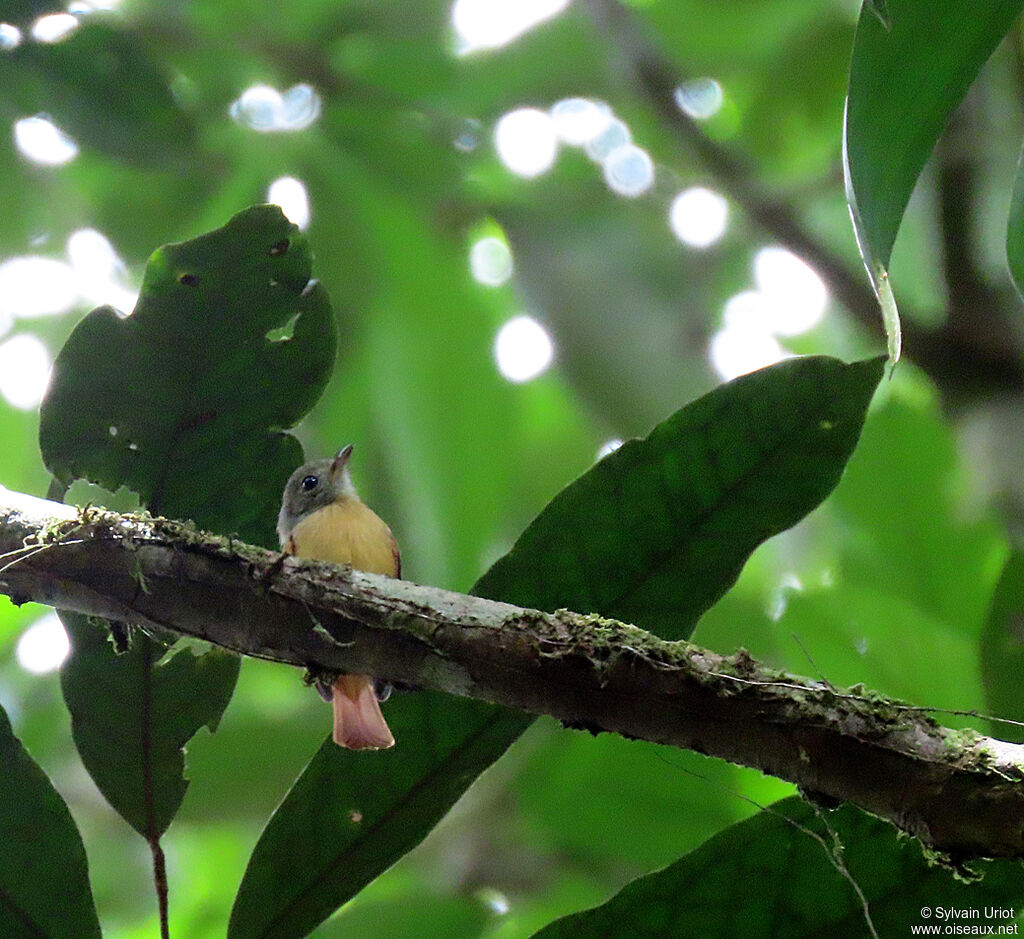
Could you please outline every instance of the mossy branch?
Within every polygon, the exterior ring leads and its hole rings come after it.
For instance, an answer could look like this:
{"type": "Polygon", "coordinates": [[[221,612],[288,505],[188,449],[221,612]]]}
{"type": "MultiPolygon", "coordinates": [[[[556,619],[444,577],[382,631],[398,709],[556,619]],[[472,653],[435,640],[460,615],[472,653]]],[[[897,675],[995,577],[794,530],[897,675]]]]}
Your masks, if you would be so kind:
{"type": "Polygon", "coordinates": [[[685,642],[667,642],[633,626],[569,611],[546,613],[290,557],[198,531],[178,521],[79,509],[0,490],[0,590],[19,602],[30,600],[117,621],[198,637],[232,651],[305,668],[364,672],[408,685],[477,698],[537,714],[549,714],[569,726],[624,735],[702,752],[790,780],[819,799],[853,802],[957,861],[983,856],[1024,858],[1024,747],[942,727],[920,710],[874,695],[841,691],[822,683],[770,670],[742,651],[727,657],[685,642]]]}

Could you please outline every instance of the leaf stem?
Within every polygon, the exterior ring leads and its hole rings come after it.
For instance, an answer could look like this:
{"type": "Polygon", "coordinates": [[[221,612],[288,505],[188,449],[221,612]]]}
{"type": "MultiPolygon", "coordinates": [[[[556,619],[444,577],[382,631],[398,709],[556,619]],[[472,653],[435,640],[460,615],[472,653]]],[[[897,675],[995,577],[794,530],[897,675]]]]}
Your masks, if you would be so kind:
{"type": "Polygon", "coordinates": [[[168,885],[166,871],[165,856],[159,838],[149,842],[153,860],[154,882],[157,895],[160,923],[160,933],[161,939],[170,939],[168,908],[168,885]]]}
{"type": "Polygon", "coordinates": [[[142,663],[142,706],[141,737],[142,766],[146,823],[146,839],[152,853],[154,884],[157,896],[161,939],[170,939],[168,907],[168,886],[165,856],[161,845],[155,817],[153,792],[151,721],[153,648],[148,640],[144,640],[145,648],[142,663]]]}

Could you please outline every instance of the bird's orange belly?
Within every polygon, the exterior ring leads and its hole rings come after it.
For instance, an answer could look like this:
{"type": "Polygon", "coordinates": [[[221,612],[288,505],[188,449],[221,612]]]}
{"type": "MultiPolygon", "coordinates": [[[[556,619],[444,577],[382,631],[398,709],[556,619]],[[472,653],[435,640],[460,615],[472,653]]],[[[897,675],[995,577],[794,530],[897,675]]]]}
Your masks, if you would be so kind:
{"type": "Polygon", "coordinates": [[[291,537],[297,556],[329,561],[338,564],[348,564],[358,570],[391,576],[397,576],[394,542],[390,529],[375,513],[361,502],[345,499],[331,504],[302,519],[293,529],[291,537]]]}

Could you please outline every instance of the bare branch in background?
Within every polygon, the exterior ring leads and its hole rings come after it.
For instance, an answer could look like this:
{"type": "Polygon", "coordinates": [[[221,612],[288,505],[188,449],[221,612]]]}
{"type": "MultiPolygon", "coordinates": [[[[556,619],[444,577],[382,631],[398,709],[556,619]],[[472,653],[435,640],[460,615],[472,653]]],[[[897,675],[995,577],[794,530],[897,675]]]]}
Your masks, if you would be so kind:
{"type": "MultiPolygon", "coordinates": [[[[688,151],[695,155],[726,194],[743,209],[750,220],[816,269],[833,295],[863,327],[884,342],[882,318],[865,272],[850,269],[842,259],[829,250],[803,222],[794,206],[769,194],[737,152],[707,137],[697,123],[675,104],[675,90],[686,77],[647,38],[635,13],[617,0],[587,0],[593,17],[621,54],[634,87],[688,151]]],[[[969,310],[974,326],[965,330],[962,317],[951,316],[939,326],[925,327],[903,305],[904,352],[928,373],[950,403],[980,396],[1024,390],[1024,359],[1016,331],[1007,324],[1000,308],[991,304],[969,310]]],[[[959,226],[969,225],[969,219],[958,219],[959,226]]],[[[950,293],[961,289],[951,282],[950,293]]]]}

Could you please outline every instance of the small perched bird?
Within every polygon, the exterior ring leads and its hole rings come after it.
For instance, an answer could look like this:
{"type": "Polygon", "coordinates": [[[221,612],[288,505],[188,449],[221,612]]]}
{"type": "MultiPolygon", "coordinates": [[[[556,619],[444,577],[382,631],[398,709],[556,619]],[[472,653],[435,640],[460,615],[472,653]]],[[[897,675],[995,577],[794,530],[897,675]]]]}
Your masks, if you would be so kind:
{"type": "MultiPolygon", "coordinates": [[[[336,458],[309,462],[295,470],[285,487],[277,528],[283,552],[297,556],[350,565],[353,569],[395,577],[401,574],[400,551],[389,527],[359,499],[351,479],[348,465],[354,446],[349,444],[337,453],[336,458]]],[[[333,710],[333,740],[337,745],[353,749],[379,749],[393,746],[394,738],[380,709],[380,701],[386,699],[391,687],[377,688],[371,675],[341,674],[330,687],[333,710]]]]}

